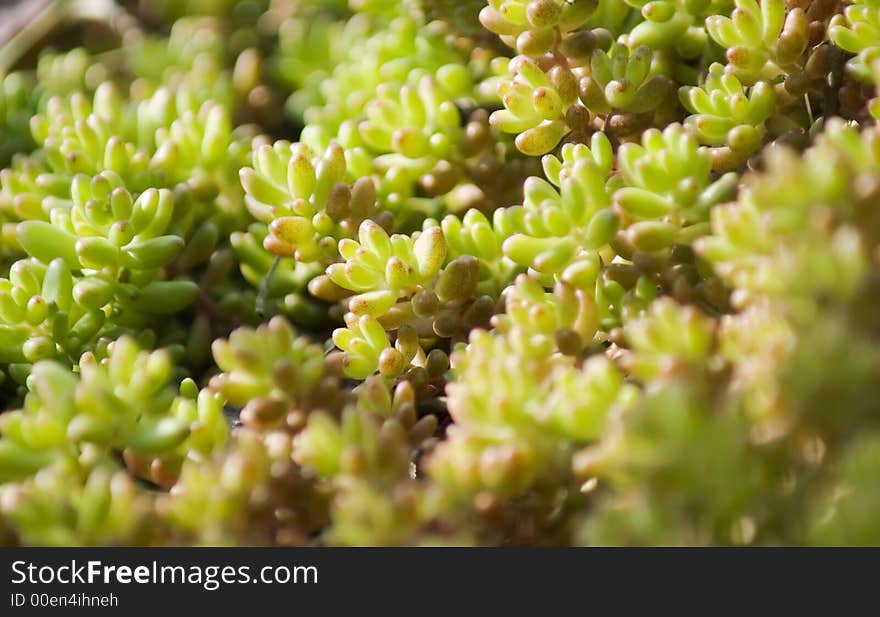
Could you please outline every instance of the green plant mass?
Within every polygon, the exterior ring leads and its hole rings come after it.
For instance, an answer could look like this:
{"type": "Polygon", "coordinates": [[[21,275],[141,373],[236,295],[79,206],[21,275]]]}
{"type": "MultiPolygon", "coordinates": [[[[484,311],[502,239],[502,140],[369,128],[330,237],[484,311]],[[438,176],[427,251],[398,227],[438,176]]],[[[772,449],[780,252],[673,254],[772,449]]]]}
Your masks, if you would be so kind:
{"type": "Polygon", "coordinates": [[[23,25],[0,52],[0,545],[880,545],[880,126],[880,6],[876,0],[216,0],[120,0],[91,6],[69,1],[23,25]]]}

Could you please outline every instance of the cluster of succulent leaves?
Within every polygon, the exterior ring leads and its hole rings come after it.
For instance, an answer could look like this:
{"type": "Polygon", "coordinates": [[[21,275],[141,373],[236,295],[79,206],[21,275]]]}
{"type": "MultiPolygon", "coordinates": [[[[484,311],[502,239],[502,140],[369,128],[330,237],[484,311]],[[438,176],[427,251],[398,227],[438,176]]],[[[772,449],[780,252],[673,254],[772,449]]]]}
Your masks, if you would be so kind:
{"type": "Polygon", "coordinates": [[[104,4],[98,13],[70,12],[37,41],[13,40],[0,62],[0,544],[661,545],[880,543],[880,404],[871,393],[880,379],[880,126],[880,10],[875,0],[434,0],[163,0],[104,4]]]}

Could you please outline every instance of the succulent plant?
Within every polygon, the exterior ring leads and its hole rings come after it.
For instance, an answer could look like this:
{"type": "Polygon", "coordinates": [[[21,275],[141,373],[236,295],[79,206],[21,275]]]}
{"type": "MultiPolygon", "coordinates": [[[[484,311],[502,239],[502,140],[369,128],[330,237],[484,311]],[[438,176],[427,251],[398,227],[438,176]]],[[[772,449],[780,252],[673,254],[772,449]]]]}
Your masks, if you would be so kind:
{"type": "Polygon", "coordinates": [[[491,124],[500,130],[509,133],[518,133],[516,140],[517,148],[526,155],[535,156],[546,153],[553,149],[571,129],[566,122],[566,115],[569,109],[576,101],[577,93],[575,76],[562,66],[553,67],[547,74],[538,63],[526,56],[518,56],[509,63],[509,77],[498,85],[498,94],[506,109],[494,112],[490,117],[491,124]]]}
{"type": "Polygon", "coordinates": [[[0,543],[28,545],[728,545],[877,544],[878,444],[880,253],[880,131],[878,2],[819,0],[355,0],[106,2],[86,29],[62,27],[59,32],[97,35],[72,41],[51,32],[4,49],[0,98],[0,495],[0,543]]]}

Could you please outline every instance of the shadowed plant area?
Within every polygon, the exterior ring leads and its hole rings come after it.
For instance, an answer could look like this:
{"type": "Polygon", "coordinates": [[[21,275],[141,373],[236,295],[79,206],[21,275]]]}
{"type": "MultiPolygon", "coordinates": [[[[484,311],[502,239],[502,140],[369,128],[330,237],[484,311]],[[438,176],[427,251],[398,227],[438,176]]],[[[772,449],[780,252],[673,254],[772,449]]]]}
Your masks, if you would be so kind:
{"type": "Polygon", "coordinates": [[[880,545],[880,209],[880,4],[875,0],[406,0],[86,0],[11,4],[0,60],[0,545],[641,545],[880,545]]]}

